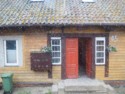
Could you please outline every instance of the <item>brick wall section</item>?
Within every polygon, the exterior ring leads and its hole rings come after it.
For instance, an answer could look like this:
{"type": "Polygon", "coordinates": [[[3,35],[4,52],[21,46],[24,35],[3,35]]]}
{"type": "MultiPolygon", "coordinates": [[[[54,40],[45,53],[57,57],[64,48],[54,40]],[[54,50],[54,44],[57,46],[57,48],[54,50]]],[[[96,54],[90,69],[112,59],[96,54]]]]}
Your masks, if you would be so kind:
{"type": "Polygon", "coordinates": [[[107,84],[110,84],[111,86],[116,87],[125,86],[125,80],[111,80],[113,81],[109,80],[105,80],[107,81],[103,81],[107,84]]]}
{"type": "Polygon", "coordinates": [[[47,83],[49,82],[43,83],[38,82],[32,83],[33,82],[28,83],[30,82],[26,83],[23,82],[19,83],[14,83],[14,87],[20,87],[18,88],[23,87],[41,87],[52,86],[53,83],[47,83]]]}

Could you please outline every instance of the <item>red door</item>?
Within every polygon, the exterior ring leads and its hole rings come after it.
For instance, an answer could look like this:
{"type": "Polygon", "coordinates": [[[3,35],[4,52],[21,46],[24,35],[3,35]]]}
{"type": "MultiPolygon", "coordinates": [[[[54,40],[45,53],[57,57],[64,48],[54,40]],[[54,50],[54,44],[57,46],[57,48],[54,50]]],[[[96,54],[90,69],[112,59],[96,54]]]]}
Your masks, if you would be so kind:
{"type": "Polygon", "coordinates": [[[92,40],[91,39],[87,39],[86,44],[86,73],[88,77],[92,77],[92,40]]]}
{"type": "Polygon", "coordinates": [[[66,41],[66,74],[67,78],[78,78],[78,38],[67,38],[66,41]]]}

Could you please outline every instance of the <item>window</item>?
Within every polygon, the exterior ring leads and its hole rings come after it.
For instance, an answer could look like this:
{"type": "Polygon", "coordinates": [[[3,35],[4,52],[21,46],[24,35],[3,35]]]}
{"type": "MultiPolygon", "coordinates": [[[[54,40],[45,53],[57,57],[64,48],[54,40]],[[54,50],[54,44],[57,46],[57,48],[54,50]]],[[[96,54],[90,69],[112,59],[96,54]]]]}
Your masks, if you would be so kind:
{"type": "Polygon", "coordinates": [[[82,2],[95,2],[95,0],[82,0],[82,2]]]}
{"type": "Polygon", "coordinates": [[[8,65],[18,65],[18,55],[17,51],[18,49],[17,40],[4,40],[4,44],[5,56],[5,63],[6,67],[8,65]]]}
{"type": "Polygon", "coordinates": [[[12,67],[23,66],[23,56],[22,41],[22,36],[20,35],[13,35],[15,36],[8,35],[10,36],[0,36],[0,68],[3,67],[12,67]]]}
{"type": "Polygon", "coordinates": [[[105,64],[105,37],[97,37],[95,41],[95,61],[96,65],[100,65],[105,64]]]}
{"type": "Polygon", "coordinates": [[[59,37],[53,37],[51,38],[51,42],[52,56],[52,63],[54,64],[58,64],[56,65],[61,64],[61,38],[59,37]]]}

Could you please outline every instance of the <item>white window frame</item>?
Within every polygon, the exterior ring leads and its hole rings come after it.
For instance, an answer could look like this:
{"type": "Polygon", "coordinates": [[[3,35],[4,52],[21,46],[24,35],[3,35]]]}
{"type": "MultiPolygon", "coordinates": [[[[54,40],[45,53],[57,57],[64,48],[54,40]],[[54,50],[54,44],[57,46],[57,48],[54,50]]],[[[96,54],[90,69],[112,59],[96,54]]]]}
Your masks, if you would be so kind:
{"type": "Polygon", "coordinates": [[[5,57],[5,66],[18,66],[19,65],[18,56],[18,40],[12,39],[9,39],[5,40],[4,41],[4,49],[5,55],[4,53],[5,57]],[[16,58],[17,62],[16,62],[10,63],[12,64],[7,63],[7,58],[6,54],[7,56],[6,51],[6,41],[10,41],[8,40],[13,40],[16,41],[16,58]]]}
{"type": "Polygon", "coordinates": [[[98,65],[105,65],[106,53],[105,48],[106,50],[106,42],[105,44],[106,38],[104,37],[96,37],[95,40],[95,64],[98,65]],[[97,63],[97,58],[100,58],[98,57],[97,56],[97,41],[104,41],[104,51],[100,51],[104,53],[104,57],[100,57],[104,59],[104,62],[100,63],[97,63]]]}
{"type": "MultiPolygon", "coordinates": [[[[51,63],[54,65],[61,65],[62,60],[61,56],[62,58],[62,54],[61,47],[62,49],[61,41],[61,37],[51,37],[51,51],[52,49],[52,40],[56,39],[60,40],[60,46],[59,44],[60,48],[60,52],[59,50],[60,54],[60,58],[59,56],[60,62],[58,63],[51,63]]],[[[52,56],[52,58],[53,58],[53,57],[52,56]]]]}

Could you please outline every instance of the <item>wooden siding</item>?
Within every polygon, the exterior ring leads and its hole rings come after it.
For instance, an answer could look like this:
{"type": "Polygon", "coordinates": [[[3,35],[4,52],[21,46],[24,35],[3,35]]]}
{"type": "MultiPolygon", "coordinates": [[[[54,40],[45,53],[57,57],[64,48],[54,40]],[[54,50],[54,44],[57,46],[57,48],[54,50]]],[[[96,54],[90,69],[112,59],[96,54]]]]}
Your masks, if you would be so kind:
{"type": "Polygon", "coordinates": [[[117,29],[115,30],[111,32],[110,32],[109,36],[110,34],[109,39],[109,45],[114,46],[116,47],[117,51],[118,52],[110,52],[109,55],[109,75],[110,76],[106,77],[103,75],[105,70],[105,66],[96,66],[96,78],[103,80],[125,80],[125,31],[124,29],[120,30],[121,29],[117,29]],[[117,37],[115,40],[111,39],[113,38],[111,37],[115,35],[117,37]]]}
{"type": "MultiPolygon", "coordinates": [[[[0,68],[0,73],[13,72],[14,74],[14,81],[17,82],[55,82],[61,79],[61,66],[53,66],[52,70],[52,74],[53,78],[51,79],[48,78],[48,72],[37,72],[31,71],[30,66],[30,52],[32,51],[36,51],[40,50],[40,48],[47,45],[47,33],[59,33],[61,32],[61,28],[51,29],[50,30],[46,29],[44,30],[40,28],[29,28],[24,31],[24,32],[17,29],[18,30],[2,30],[2,33],[0,33],[0,36],[7,35],[22,35],[23,46],[23,66],[19,67],[8,67],[0,68]]],[[[110,52],[109,57],[109,77],[105,77],[105,66],[96,66],[96,78],[102,80],[125,80],[125,29],[115,29],[114,31],[108,32],[110,36],[109,39],[109,44],[116,47],[118,51],[116,52],[110,52]],[[117,40],[112,41],[112,35],[117,35],[117,40]]],[[[64,29],[64,33],[107,33],[104,28],[100,27],[83,27],[85,28],[77,27],[68,27],[64,29]]],[[[0,80],[1,82],[1,78],[0,80]]]]}
{"type": "Polygon", "coordinates": [[[68,27],[64,29],[64,33],[104,33],[105,31],[103,28],[99,27],[68,27]]]}
{"type": "MultiPolygon", "coordinates": [[[[22,32],[11,31],[10,29],[11,33],[7,31],[4,31],[6,32],[0,35],[0,36],[3,35],[1,36],[12,35],[22,35],[22,39],[23,43],[22,48],[23,46],[23,66],[19,67],[1,67],[0,70],[0,74],[3,73],[11,72],[14,73],[14,82],[38,82],[42,83],[47,82],[53,82],[57,81],[61,79],[61,66],[54,66],[52,67],[53,79],[48,78],[48,73],[47,71],[43,72],[35,72],[31,70],[30,61],[30,52],[34,51],[38,51],[43,47],[47,45],[47,33],[49,32],[44,32],[40,31],[37,29],[30,29],[26,30],[27,31],[20,33],[22,32]]],[[[0,79],[0,83],[2,80],[3,79],[0,79]]]]}
{"type": "Polygon", "coordinates": [[[109,55],[109,76],[107,77],[105,77],[105,66],[103,65],[104,66],[100,66],[94,65],[96,66],[95,68],[96,74],[95,72],[95,77],[96,79],[105,80],[125,80],[125,28],[120,28],[116,27],[114,28],[110,31],[106,31],[106,29],[98,27],[85,27],[83,28],[79,27],[75,27],[77,28],[67,28],[63,31],[66,33],[101,33],[99,34],[105,33],[109,33],[109,45],[114,46],[117,48],[117,52],[110,52],[109,55]],[[116,35],[117,37],[117,39],[116,40],[112,40],[112,36],[113,36],[116,35]]]}

